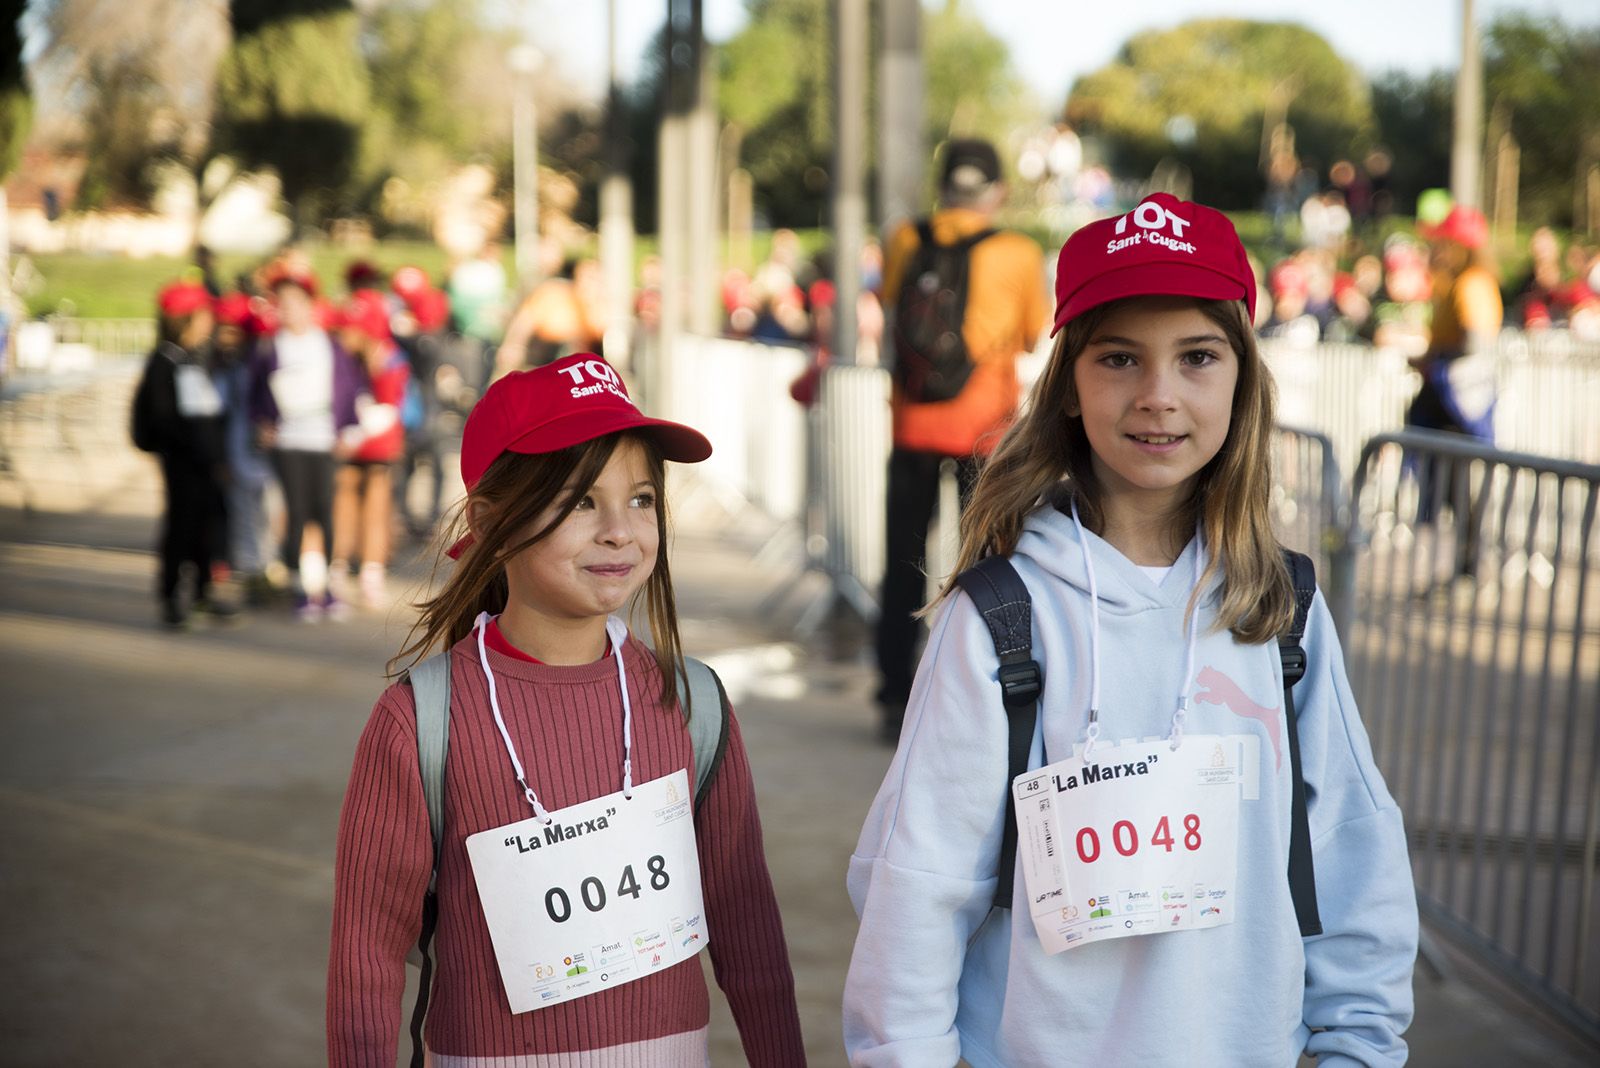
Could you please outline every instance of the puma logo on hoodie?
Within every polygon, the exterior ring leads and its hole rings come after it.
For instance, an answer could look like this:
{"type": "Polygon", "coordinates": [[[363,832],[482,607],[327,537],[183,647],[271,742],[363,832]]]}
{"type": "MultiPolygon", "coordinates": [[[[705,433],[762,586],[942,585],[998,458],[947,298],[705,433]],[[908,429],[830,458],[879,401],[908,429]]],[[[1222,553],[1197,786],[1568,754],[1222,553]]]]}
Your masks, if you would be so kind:
{"type": "Polygon", "coordinates": [[[1261,722],[1265,728],[1274,750],[1276,768],[1281,768],[1279,707],[1262,707],[1247,697],[1237,683],[1217,669],[1208,666],[1202,668],[1197,679],[1201,688],[1195,695],[1195,701],[1225,706],[1236,716],[1261,722]]]}

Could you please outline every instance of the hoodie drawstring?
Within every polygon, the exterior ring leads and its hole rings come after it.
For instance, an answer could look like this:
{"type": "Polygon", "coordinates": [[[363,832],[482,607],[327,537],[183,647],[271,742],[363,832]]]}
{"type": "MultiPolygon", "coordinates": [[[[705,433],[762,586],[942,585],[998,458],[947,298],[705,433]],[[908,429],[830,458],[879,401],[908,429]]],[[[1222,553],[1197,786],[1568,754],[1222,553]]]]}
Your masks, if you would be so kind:
{"type": "MultiPolygon", "coordinates": [[[[1088,763],[1100,735],[1100,644],[1099,601],[1096,574],[1085,532],[1081,523],[1077,502],[1075,497],[1071,505],[1071,514],[1084,560],[1091,608],[1090,633],[1091,668],[1089,714],[1081,760],[1088,763]]],[[[1198,605],[1189,614],[1183,677],[1168,736],[1173,751],[1182,744],[1184,724],[1188,714],[1188,693],[1193,675],[1198,633],[1198,605]]],[[[1204,572],[1204,541],[1198,544],[1195,564],[1198,588],[1198,576],[1204,572]]]]}

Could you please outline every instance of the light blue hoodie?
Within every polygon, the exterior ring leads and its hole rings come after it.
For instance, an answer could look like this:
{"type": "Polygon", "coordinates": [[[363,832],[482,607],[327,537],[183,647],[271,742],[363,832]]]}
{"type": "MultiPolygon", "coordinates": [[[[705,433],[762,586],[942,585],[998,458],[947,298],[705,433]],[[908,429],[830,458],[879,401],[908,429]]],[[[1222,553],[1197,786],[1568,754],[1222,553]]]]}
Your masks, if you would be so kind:
{"type": "MultiPolygon", "coordinates": [[[[1376,768],[1348,683],[1338,639],[1320,592],[1311,607],[1304,643],[1309,666],[1295,693],[1323,936],[1301,939],[1286,877],[1291,808],[1281,665],[1276,643],[1248,646],[1213,628],[1218,589],[1214,582],[1202,600],[1187,734],[1256,734],[1260,739],[1261,799],[1240,801],[1236,921],[1224,926],[1102,941],[1047,957],[1029,918],[1019,864],[1012,910],[989,910],[1007,800],[1007,730],[991,636],[968,597],[957,594],[938,610],[913,690],[898,750],[867,818],[848,872],[848,889],[861,921],[845,989],[844,1034],[851,1065],[941,1068],[963,1057],[976,1068],[1051,1066],[1214,1065],[1292,1068],[1302,1050],[1319,1057],[1318,1066],[1403,1064],[1418,933],[1416,905],[1401,817],[1376,768]],[[1242,702],[1277,713],[1255,719],[1232,709],[1242,702]],[[1228,704],[1207,701],[1226,691],[1228,704]]],[[[1085,530],[1099,594],[1102,741],[1168,735],[1186,649],[1184,614],[1201,556],[1192,542],[1159,587],[1110,544],[1085,530]]],[[[1065,758],[1084,737],[1091,681],[1089,586],[1079,536],[1071,517],[1046,507],[1029,516],[1013,559],[1034,600],[1034,654],[1043,667],[1044,685],[1032,764],[1065,758]]]]}

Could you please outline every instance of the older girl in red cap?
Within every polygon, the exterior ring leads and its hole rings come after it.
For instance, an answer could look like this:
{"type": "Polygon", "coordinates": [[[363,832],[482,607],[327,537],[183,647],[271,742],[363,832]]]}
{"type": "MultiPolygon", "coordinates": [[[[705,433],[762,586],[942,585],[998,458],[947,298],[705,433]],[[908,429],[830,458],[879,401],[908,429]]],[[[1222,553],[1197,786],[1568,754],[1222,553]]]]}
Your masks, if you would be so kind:
{"type": "Polygon", "coordinates": [[[175,630],[187,627],[191,611],[225,619],[236,616],[235,607],[214,597],[212,586],[212,561],[226,559],[226,508],[223,494],[228,475],[223,432],[223,399],[213,379],[209,343],[214,322],[213,299],[199,283],[181,282],[167,286],[158,294],[159,341],[149,357],[135,395],[133,436],[136,445],[159,456],[166,496],[159,543],[160,565],[158,592],[162,624],[175,630]],[[186,596],[181,586],[185,568],[191,573],[191,593],[186,596]]]}
{"type": "Polygon", "coordinates": [[[804,1064],[792,975],[764,854],[750,773],[736,718],[727,715],[721,752],[699,767],[690,727],[726,712],[715,699],[681,709],[675,680],[684,669],[667,555],[664,461],[698,462],[711,446],[697,431],[640,414],[615,371],[599,357],[581,354],[497,381],[473,408],[463,432],[460,470],[469,492],[458,517],[454,570],[422,609],[413,640],[397,658],[416,674],[382,693],[359,743],[340,824],[328,993],[329,1062],[334,1066],[395,1064],[407,951],[436,930],[437,971],[426,1011],[426,1044],[436,1065],[457,1068],[651,1065],[655,1068],[702,1068],[707,1062],[708,994],[697,952],[707,946],[751,1065],[766,1068],[804,1064]],[[418,660],[443,648],[449,687],[447,750],[437,838],[431,832],[417,722],[432,705],[418,660]],[[622,616],[643,600],[654,648],[633,636],[622,616]]]}
{"type": "Polygon", "coordinates": [[[982,470],[963,521],[959,571],[983,567],[941,589],[897,752],[850,861],[848,888],[862,919],[844,993],[844,1031],[851,1064],[876,1066],[1171,1065],[1290,1066],[1306,1052],[1323,1064],[1399,1065],[1405,1058],[1418,923],[1401,817],[1372,760],[1324,599],[1308,590],[1304,676],[1296,687],[1297,730],[1286,723],[1279,638],[1295,617],[1296,587],[1269,522],[1273,387],[1251,331],[1256,283],[1232,224],[1215,210],[1156,193],[1125,215],[1088,224],[1067,241],[1058,264],[1055,350],[1026,410],[982,470]],[[993,606],[990,625],[963,583],[1001,580],[1007,564],[1024,589],[993,606]],[[1022,719],[1023,770],[1013,778],[1007,705],[1022,719]],[[1311,845],[1315,882],[1292,878],[1295,840],[1311,845]],[[1033,693],[1020,690],[1030,655],[1043,676],[1033,693]],[[1008,825],[1017,835],[1002,871],[1008,825]]]}

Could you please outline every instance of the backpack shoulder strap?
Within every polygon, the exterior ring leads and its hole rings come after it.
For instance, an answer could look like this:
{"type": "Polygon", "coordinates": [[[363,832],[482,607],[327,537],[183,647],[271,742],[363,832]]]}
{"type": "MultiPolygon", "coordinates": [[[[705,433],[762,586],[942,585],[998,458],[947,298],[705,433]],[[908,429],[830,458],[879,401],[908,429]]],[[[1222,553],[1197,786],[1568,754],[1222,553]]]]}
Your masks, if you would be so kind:
{"type": "Polygon", "coordinates": [[[962,238],[957,244],[960,248],[969,253],[973,247],[1000,232],[993,228],[986,228],[962,238]]]}
{"type": "Polygon", "coordinates": [[[434,849],[434,878],[430,878],[430,890],[434,887],[441,842],[444,766],[448,743],[450,692],[450,653],[446,651],[429,657],[415,665],[407,673],[413,691],[417,722],[419,767],[428,811],[434,849]]]}
{"type": "Polygon", "coordinates": [[[920,218],[915,221],[915,229],[917,233],[920,247],[932,247],[936,245],[931,228],[931,218],[920,218]]]}
{"type": "Polygon", "coordinates": [[[1307,659],[1302,643],[1310,608],[1316,593],[1315,566],[1308,556],[1285,549],[1283,555],[1294,585],[1295,609],[1291,627],[1278,639],[1284,682],[1284,706],[1291,766],[1291,826],[1288,874],[1297,920],[1303,937],[1321,934],[1322,930],[1316,896],[1314,869],[1310,839],[1306,790],[1302,766],[1293,688],[1305,673],[1307,659]]]}
{"type": "Polygon", "coordinates": [[[422,1030],[428,1004],[433,970],[430,946],[437,922],[436,884],[442,837],[442,812],[445,758],[448,746],[450,695],[450,654],[448,649],[427,658],[410,668],[404,680],[412,686],[417,724],[419,769],[429,818],[433,849],[433,866],[423,904],[422,924],[418,942],[412,954],[412,960],[420,965],[419,987],[410,1025],[413,1052],[411,1068],[422,1068],[424,1061],[422,1030]]]}
{"type": "Polygon", "coordinates": [[[694,808],[698,810],[725,755],[727,743],[727,726],[730,713],[729,702],[720,680],[708,665],[694,658],[684,657],[685,672],[677,679],[679,703],[684,712],[694,750],[696,773],[694,808]]]}
{"type": "Polygon", "coordinates": [[[998,679],[1008,722],[1008,772],[1005,787],[1007,817],[1003,828],[994,906],[1009,909],[1012,903],[1018,828],[1014,808],[1010,803],[1010,783],[1026,771],[1037,720],[1037,702],[1042,689],[1042,670],[1032,654],[1032,624],[1031,595],[1007,557],[990,556],[958,575],[955,581],[973,601],[990,632],[999,661],[998,679]]]}

